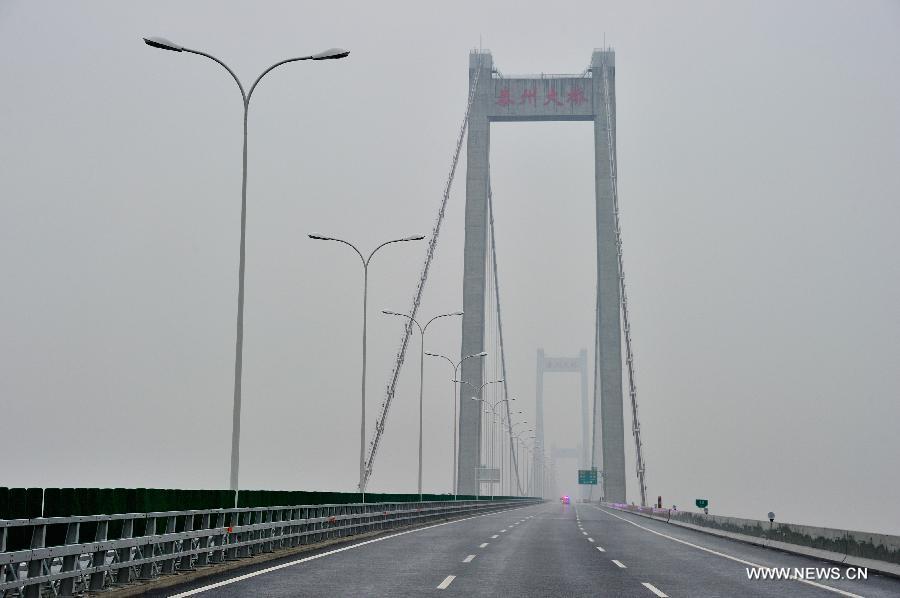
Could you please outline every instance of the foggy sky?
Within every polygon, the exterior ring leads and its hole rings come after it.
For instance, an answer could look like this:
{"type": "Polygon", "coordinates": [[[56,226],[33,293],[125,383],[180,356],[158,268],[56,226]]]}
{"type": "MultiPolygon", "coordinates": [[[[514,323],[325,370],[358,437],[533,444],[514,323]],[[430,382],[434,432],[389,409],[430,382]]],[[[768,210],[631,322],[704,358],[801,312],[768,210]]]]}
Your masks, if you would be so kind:
{"type": "MultiPolygon", "coordinates": [[[[391,237],[430,233],[467,96],[467,53],[481,43],[503,73],[581,73],[604,40],[616,50],[619,193],[649,493],[683,509],[704,496],[714,513],[760,518],[772,509],[782,521],[900,533],[900,517],[891,506],[900,498],[900,367],[900,201],[900,4],[893,2],[570,2],[555,6],[545,2],[252,2],[6,2],[0,3],[0,265],[0,410],[4,455],[0,486],[228,487],[240,198],[241,102],[234,81],[209,59],[148,48],[140,37],[159,35],[223,58],[247,84],[274,61],[341,45],[353,51],[348,60],[290,64],[268,74],[254,94],[250,110],[244,389],[241,485],[246,488],[353,490],[357,475],[362,272],[357,257],[346,247],[307,240],[309,231],[338,235],[369,249],[391,237]]],[[[564,357],[593,346],[595,248],[591,123],[499,123],[492,126],[491,161],[510,394],[533,423],[536,349],[564,357]]],[[[372,432],[403,325],[379,310],[408,311],[426,246],[421,243],[388,247],[374,259],[370,275],[368,435],[372,432]]],[[[414,338],[371,483],[371,491],[415,491],[419,341],[414,338]]],[[[461,309],[465,154],[420,313],[424,317],[461,309]]],[[[445,361],[426,363],[425,491],[449,490],[450,372],[445,361]]],[[[556,374],[545,382],[546,443],[571,446],[578,433],[578,376],[556,374]]],[[[425,348],[459,358],[459,323],[447,320],[430,327],[425,348]]],[[[637,501],[631,436],[627,435],[629,499],[637,501]]]]}

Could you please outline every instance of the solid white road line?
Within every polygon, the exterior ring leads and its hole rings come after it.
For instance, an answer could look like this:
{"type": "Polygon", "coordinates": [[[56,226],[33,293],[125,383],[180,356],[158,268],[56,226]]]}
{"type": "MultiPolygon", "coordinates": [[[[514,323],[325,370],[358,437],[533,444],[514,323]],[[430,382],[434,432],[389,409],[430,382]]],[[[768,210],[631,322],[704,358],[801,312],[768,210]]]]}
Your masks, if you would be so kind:
{"type": "Polygon", "coordinates": [[[448,575],[437,587],[436,589],[438,589],[442,590],[447,588],[452,583],[456,576],[454,575],[448,575]]]}
{"type": "Polygon", "coordinates": [[[642,582],[643,587],[644,586],[660,598],[668,598],[668,595],[664,593],[660,590],[651,584],[647,582],[642,582]]]}
{"type": "MultiPolygon", "coordinates": [[[[598,510],[639,528],[670,540],[704,551],[708,553],[738,562],[742,564],[757,568],[764,568],[763,566],[723,553],[671,536],[662,533],[636,523],[599,507],[594,507],[598,510]]],[[[863,598],[862,596],[841,590],[833,587],[807,580],[792,577],[793,580],[853,598],[863,598]]]]}
{"type": "Polygon", "coordinates": [[[623,568],[627,568],[624,564],[617,560],[613,560],[611,561],[619,567],[625,569],[623,568]]]}
{"type": "Polygon", "coordinates": [[[496,534],[492,536],[491,535],[491,539],[495,539],[499,537],[499,534],[496,534]]]}
{"type": "Polygon", "coordinates": [[[479,545],[479,548],[484,548],[488,546],[488,543],[486,542],[479,545]]]}
{"type": "MultiPolygon", "coordinates": [[[[261,575],[328,556],[386,540],[443,526],[449,525],[497,513],[492,513],[463,518],[405,531],[368,540],[347,546],[291,561],[243,575],[238,576],[171,596],[168,598],[184,598],[205,592],[209,590],[225,586],[261,575]]],[[[486,542],[482,547],[487,546],[486,542]]]]}
{"type": "Polygon", "coordinates": [[[603,547],[599,546],[597,546],[598,551],[603,552],[605,552],[605,549],[603,547]]]}
{"type": "Polygon", "coordinates": [[[476,556],[477,555],[472,554],[470,555],[469,555],[461,562],[466,563],[468,563],[472,561],[476,556]]]}

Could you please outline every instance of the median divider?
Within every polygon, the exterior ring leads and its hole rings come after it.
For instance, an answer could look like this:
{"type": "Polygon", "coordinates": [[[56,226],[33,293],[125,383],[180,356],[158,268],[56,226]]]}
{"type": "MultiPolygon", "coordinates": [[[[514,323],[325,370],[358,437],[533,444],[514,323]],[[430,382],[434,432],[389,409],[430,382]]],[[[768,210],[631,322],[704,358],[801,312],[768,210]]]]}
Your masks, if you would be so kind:
{"type": "Polygon", "coordinates": [[[863,567],[894,576],[900,576],[900,536],[848,530],[730,517],[651,507],[642,507],[619,503],[599,503],[605,507],[665,522],[673,525],[764,547],[821,559],[852,567],[863,567]]]}

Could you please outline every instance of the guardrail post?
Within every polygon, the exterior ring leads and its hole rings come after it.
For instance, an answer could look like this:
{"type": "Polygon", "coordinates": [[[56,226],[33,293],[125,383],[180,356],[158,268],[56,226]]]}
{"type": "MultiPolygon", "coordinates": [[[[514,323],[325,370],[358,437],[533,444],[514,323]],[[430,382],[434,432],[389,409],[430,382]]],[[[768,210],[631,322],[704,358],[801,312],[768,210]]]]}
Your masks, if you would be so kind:
{"type": "MultiPolygon", "coordinates": [[[[181,556],[177,565],[177,570],[182,571],[194,570],[192,563],[192,556],[190,552],[193,548],[193,537],[188,535],[182,540],[181,551],[181,556]]],[[[193,531],[194,525],[194,514],[190,513],[184,517],[184,528],[183,530],[186,534],[193,531]]]]}
{"type": "Polygon", "coordinates": [[[299,531],[299,525],[295,522],[299,519],[300,509],[292,508],[287,512],[292,524],[288,528],[290,536],[287,546],[294,547],[298,545],[299,541],[299,537],[296,535],[299,531]]]}
{"type": "MultiPolygon", "coordinates": [[[[162,563],[161,573],[166,574],[170,574],[175,572],[175,559],[173,555],[173,558],[165,559],[162,563]]],[[[176,515],[171,515],[166,518],[166,524],[165,535],[174,534],[176,530],[176,515]]],[[[162,553],[167,555],[174,554],[175,541],[168,541],[163,543],[162,549],[162,553]]]]}
{"type": "MultiPolygon", "coordinates": [[[[142,550],[142,559],[151,559],[155,556],[156,548],[156,544],[154,540],[156,533],[156,517],[147,517],[144,531],[145,543],[142,550]]],[[[149,580],[153,578],[154,572],[154,562],[149,561],[142,564],[140,570],[139,579],[144,580],[149,580]]]]}
{"type": "MultiPolygon", "coordinates": [[[[115,574],[115,584],[126,584],[130,582],[131,566],[119,567],[115,574]]],[[[133,536],[134,521],[131,517],[122,521],[122,528],[121,539],[131,539],[133,536]]],[[[117,558],[120,564],[129,562],[131,559],[131,547],[120,548],[116,552],[117,558]]]]}
{"type": "MultiPolygon", "coordinates": [[[[212,551],[212,563],[217,563],[224,562],[225,558],[225,549],[219,547],[223,547],[228,532],[217,532],[213,537],[213,544],[216,548],[212,551]]],[[[216,522],[215,526],[218,530],[226,527],[226,513],[222,511],[216,515],[216,522]]]]}
{"type": "MultiPolygon", "coordinates": [[[[228,514],[229,524],[229,528],[239,527],[241,522],[240,521],[241,511],[230,511],[228,514]]],[[[225,560],[236,560],[239,556],[239,549],[234,547],[229,547],[225,553],[225,560]]],[[[227,535],[228,544],[240,541],[241,534],[234,532],[229,532],[227,535]]]]}
{"type": "MultiPolygon", "coordinates": [[[[30,546],[33,549],[45,548],[46,532],[46,525],[36,525],[32,527],[32,534],[30,546]]],[[[38,577],[42,574],[44,566],[44,559],[33,559],[28,562],[27,570],[28,579],[38,577]]],[[[40,598],[41,583],[37,583],[30,585],[26,585],[23,595],[26,598],[40,598]]]]}
{"type": "MultiPolygon", "coordinates": [[[[98,591],[102,590],[105,582],[106,571],[98,571],[90,575],[89,589],[92,591],[98,591]]],[[[108,532],[108,520],[97,521],[97,527],[95,537],[95,542],[100,543],[106,543],[108,532]]],[[[92,553],[91,565],[94,567],[100,567],[105,565],[107,551],[104,549],[100,549],[92,553]]]]}
{"type": "MultiPolygon", "coordinates": [[[[80,523],[76,521],[67,524],[66,532],[65,545],[69,546],[74,545],[79,543],[80,523]]],[[[61,580],[58,590],[58,596],[73,596],[75,577],[69,577],[61,580]]],[[[68,555],[63,557],[62,562],[61,572],[74,572],[79,556],[80,555],[68,555]]],[[[4,548],[0,546],[0,552],[4,548]]]]}
{"type": "MultiPolygon", "coordinates": [[[[196,564],[199,568],[207,565],[209,560],[209,554],[208,550],[210,535],[204,535],[199,538],[198,547],[201,551],[197,556],[196,564]]],[[[210,529],[211,516],[210,513],[204,513],[201,517],[201,521],[200,525],[201,529],[205,531],[210,529]]]]}
{"type": "MultiPolygon", "coordinates": [[[[0,565],[0,582],[5,581],[14,581],[17,576],[17,571],[14,571],[14,567],[18,567],[18,563],[8,563],[10,564],[0,565]]],[[[0,528],[0,552],[7,552],[7,532],[8,528],[4,526],[5,527],[0,528]]]]}
{"type": "MultiPolygon", "coordinates": [[[[251,529],[250,531],[244,532],[238,535],[239,541],[248,543],[238,549],[238,557],[250,557],[252,554],[252,542],[255,538],[255,534],[251,529]]],[[[247,511],[243,513],[243,524],[247,526],[253,526],[253,511],[247,511]]]]}
{"type": "Polygon", "coordinates": [[[268,537],[271,530],[266,528],[265,524],[269,522],[271,514],[270,509],[263,509],[256,512],[256,523],[259,527],[254,536],[253,555],[260,554],[267,551],[268,541],[268,537]]]}
{"type": "MultiPolygon", "coordinates": [[[[310,543],[316,543],[322,538],[321,529],[323,524],[319,521],[310,524],[314,533],[308,536],[310,543]]],[[[314,507],[313,509],[310,509],[311,513],[310,517],[316,519],[320,519],[322,515],[322,509],[318,507],[314,507]]]]}
{"type": "MultiPolygon", "coordinates": [[[[284,537],[285,533],[285,526],[279,524],[274,530],[274,534],[277,539],[274,548],[281,548],[286,546],[284,537]]],[[[279,508],[276,513],[275,521],[279,523],[285,521],[286,513],[290,513],[284,509],[279,508]]]]}
{"type": "Polygon", "coordinates": [[[303,523],[300,524],[302,534],[300,537],[300,544],[303,545],[307,544],[311,542],[311,525],[309,522],[310,514],[310,510],[307,506],[302,509],[302,515],[303,523]]]}
{"type": "MultiPolygon", "coordinates": [[[[274,552],[274,537],[275,531],[274,527],[266,526],[261,531],[261,539],[266,540],[260,543],[260,552],[274,552]]],[[[263,516],[262,524],[269,524],[274,523],[277,519],[277,510],[273,509],[268,509],[262,512],[263,516]]]]}

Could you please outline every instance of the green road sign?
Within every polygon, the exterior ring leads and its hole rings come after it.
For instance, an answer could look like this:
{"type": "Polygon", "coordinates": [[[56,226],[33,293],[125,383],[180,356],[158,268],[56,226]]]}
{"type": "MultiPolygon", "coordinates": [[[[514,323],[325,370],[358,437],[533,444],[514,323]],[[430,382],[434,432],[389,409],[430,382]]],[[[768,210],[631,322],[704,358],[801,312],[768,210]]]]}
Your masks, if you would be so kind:
{"type": "Polygon", "coordinates": [[[597,481],[598,477],[596,467],[588,470],[578,470],[578,484],[583,485],[597,485],[597,481]]]}
{"type": "Polygon", "coordinates": [[[708,507],[709,502],[708,499],[696,499],[695,503],[698,508],[704,508],[708,507]]]}

